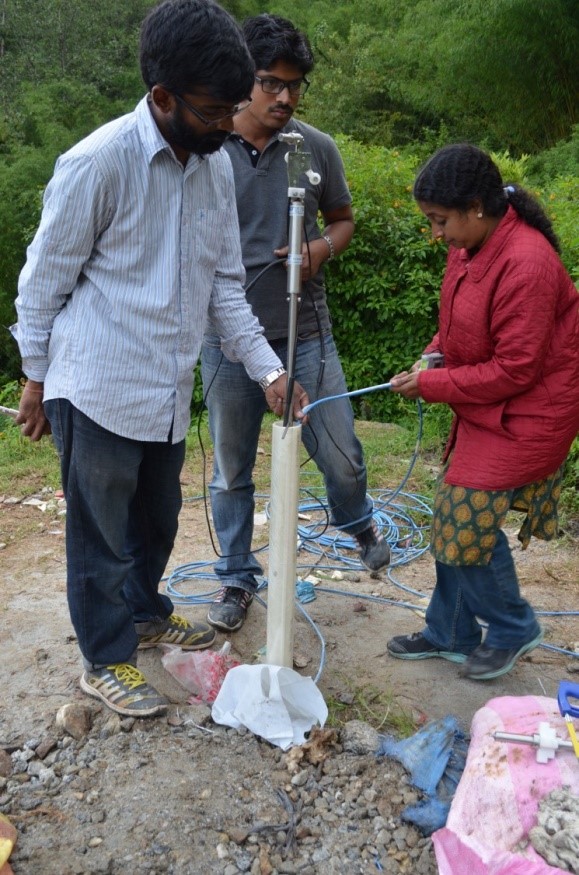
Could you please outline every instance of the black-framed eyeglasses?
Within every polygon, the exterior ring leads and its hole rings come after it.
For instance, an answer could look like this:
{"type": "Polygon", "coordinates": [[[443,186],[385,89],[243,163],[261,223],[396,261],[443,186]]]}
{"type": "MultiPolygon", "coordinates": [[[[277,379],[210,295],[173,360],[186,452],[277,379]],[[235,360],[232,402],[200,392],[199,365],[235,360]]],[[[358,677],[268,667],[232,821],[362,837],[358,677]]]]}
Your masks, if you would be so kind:
{"type": "Polygon", "coordinates": [[[307,92],[310,82],[304,77],[289,81],[285,81],[276,77],[270,76],[261,77],[255,74],[255,80],[260,84],[262,89],[265,93],[280,94],[286,87],[292,95],[298,95],[302,96],[307,92]]]}
{"type": "Polygon", "coordinates": [[[235,105],[231,110],[226,113],[216,113],[216,117],[210,117],[205,115],[196,108],[191,105],[179,94],[173,92],[173,97],[187,109],[206,126],[213,126],[218,124],[222,121],[238,114],[247,108],[251,103],[253,99],[249,98],[235,105]]]}

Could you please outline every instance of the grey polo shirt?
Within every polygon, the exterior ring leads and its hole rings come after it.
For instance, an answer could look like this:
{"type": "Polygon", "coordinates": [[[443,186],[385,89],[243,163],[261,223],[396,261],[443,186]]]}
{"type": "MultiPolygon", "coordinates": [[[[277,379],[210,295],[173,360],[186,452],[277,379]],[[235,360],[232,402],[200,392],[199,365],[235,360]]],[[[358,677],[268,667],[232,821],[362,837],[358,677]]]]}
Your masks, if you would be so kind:
{"type": "MultiPolygon", "coordinates": [[[[275,259],[273,251],[288,244],[289,213],[287,164],[284,157],[291,147],[279,141],[276,133],[259,156],[253,155],[241,138],[234,133],[224,146],[231,159],[234,172],[243,261],[247,274],[247,297],[269,340],[285,339],[288,333],[287,274],[282,258],[252,286],[253,279],[275,259]]],[[[304,174],[300,181],[306,190],[304,228],[307,239],[311,241],[322,236],[317,222],[318,212],[325,213],[352,203],[341,157],[332,137],[302,122],[292,119],[283,131],[297,131],[304,136],[302,151],[311,153],[311,168],[322,176],[319,185],[312,185],[304,174]]],[[[327,306],[322,268],[303,288],[298,323],[298,333],[300,337],[330,330],[330,317],[327,306]]]]}

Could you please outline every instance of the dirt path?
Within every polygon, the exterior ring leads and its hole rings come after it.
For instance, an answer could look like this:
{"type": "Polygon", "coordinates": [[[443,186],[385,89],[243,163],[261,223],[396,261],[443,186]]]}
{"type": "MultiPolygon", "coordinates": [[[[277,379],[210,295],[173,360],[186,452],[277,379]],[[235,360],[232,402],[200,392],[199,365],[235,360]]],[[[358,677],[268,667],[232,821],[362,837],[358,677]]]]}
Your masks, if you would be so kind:
{"type": "MultiPolygon", "coordinates": [[[[326,653],[320,684],[323,694],[346,699],[363,686],[392,694],[397,704],[413,713],[435,718],[452,712],[468,726],[473,713],[492,696],[532,694],[554,696],[558,682],[578,661],[540,647],[505,677],[485,684],[459,679],[455,665],[435,660],[407,663],[386,657],[385,644],[391,635],[420,629],[421,619],[411,609],[356,598],[357,594],[419,604],[419,599],[394,586],[385,574],[373,576],[361,570],[358,581],[322,581],[320,588],[336,588],[353,594],[349,597],[318,592],[316,600],[304,606],[325,639],[326,653]]],[[[3,738],[22,733],[23,724],[32,727],[74,694],[81,663],[66,608],[64,541],[64,518],[56,511],[18,503],[0,504],[0,561],[2,568],[2,593],[1,612],[3,657],[1,665],[3,738]]],[[[568,611],[578,608],[579,551],[572,544],[533,542],[527,552],[521,552],[511,531],[522,590],[538,611],[568,611]]],[[[168,571],[190,563],[211,561],[214,557],[201,500],[184,504],[176,547],[168,571]]],[[[230,638],[238,660],[251,663],[266,641],[265,608],[255,602],[244,628],[230,638]]],[[[316,676],[320,665],[320,642],[298,610],[295,627],[295,654],[302,673],[316,676]]],[[[579,648],[579,618],[548,616],[543,618],[547,643],[562,648],[579,648]]],[[[428,596],[433,584],[433,564],[428,554],[412,564],[395,569],[395,581],[428,596]]],[[[184,595],[202,596],[217,586],[212,580],[196,580],[176,585],[184,595]]],[[[156,654],[143,653],[148,672],[164,676],[156,654]]],[[[177,610],[190,617],[204,617],[205,606],[179,605],[177,610]]],[[[267,566],[267,553],[260,553],[260,560],[267,566]]],[[[300,564],[310,559],[300,555],[300,564]]]]}
{"type": "MultiPolygon", "coordinates": [[[[140,721],[149,728],[135,727],[132,743],[124,736],[99,757],[98,738],[81,749],[83,759],[90,749],[95,762],[82,759],[71,766],[76,780],[83,776],[70,805],[85,803],[92,793],[107,799],[107,843],[113,846],[100,869],[96,849],[89,865],[88,857],[103,839],[94,825],[87,833],[86,819],[65,818],[66,833],[59,835],[59,823],[37,813],[50,810],[50,792],[30,822],[20,840],[26,851],[15,867],[16,875],[55,875],[120,871],[117,860],[125,860],[122,871],[132,875],[161,872],[200,873],[250,871],[265,875],[275,872],[334,872],[329,864],[299,868],[287,861],[276,869],[271,862],[256,864],[258,851],[248,864],[214,861],[220,835],[216,822],[227,818],[233,796],[242,792],[251,800],[253,814],[266,812],[272,798],[264,794],[279,766],[276,757],[248,737],[244,743],[249,762],[233,746],[230,755],[212,745],[193,742],[197,776],[203,788],[182,787],[175,771],[191,760],[191,750],[176,745],[170,726],[154,721],[140,721]],[[213,844],[202,861],[183,863],[176,850],[166,865],[160,851],[149,866],[139,848],[148,842],[163,847],[163,840],[129,837],[134,824],[139,825],[138,799],[153,807],[174,788],[177,810],[161,803],[156,821],[168,823],[182,815],[179,799],[188,799],[194,811],[212,812],[213,844]],[[50,854],[50,848],[72,848],[65,859],[50,854]],[[201,791],[206,801],[197,809],[201,791]]],[[[436,660],[407,663],[390,659],[385,653],[388,637],[421,628],[421,618],[408,608],[362,599],[365,594],[398,601],[420,600],[395,586],[386,576],[359,572],[359,580],[330,583],[352,595],[333,595],[318,591],[316,599],[304,606],[325,640],[325,659],[319,685],[324,697],[347,716],[390,726],[454,714],[467,730],[474,712],[495,696],[536,694],[555,696],[560,679],[578,677],[579,660],[540,647],[505,677],[484,684],[459,679],[456,665],[436,660]]],[[[58,736],[54,717],[63,703],[89,703],[99,711],[99,733],[105,732],[109,714],[79,692],[80,658],[68,616],[65,587],[64,518],[58,511],[6,500],[0,503],[1,580],[0,751],[14,751],[30,740],[58,736]]],[[[575,544],[533,542],[528,551],[516,555],[523,592],[539,611],[577,610],[578,551],[575,544]]],[[[201,501],[190,501],[184,505],[178,539],[169,570],[214,558],[201,501]]],[[[266,641],[265,609],[255,602],[246,625],[231,638],[234,655],[242,662],[252,662],[266,641]]],[[[295,623],[295,657],[301,673],[315,677],[320,667],[321,642],[298,610],[295,623]]],[[[148,678],[187,714],[187,693],[162,669],[159,652],[145,651],[139,664],[148,678]]],[[[578,617],[544,617],[547,644],[579,650],[578,617]]],[[[433,584],[433,565],[428,555],[396,570],[396,581],[427,596],[433,584]]],[[[419,847],[424,865],[393,861],[390,872],[434,872],[431,849],[419,847]]],[[[200,580],[181,584],[182,591],[198,597],[216,587],[214,581],[200,580]]],[[[179,605],[176,610],[189,618],[205,616],[205,605],[179,605]]],[[[378,872],[361,855],[358,868],[343,869],[349,872],[378,872]]],[[[179,839],[191,849],[193,839],[180,820],[179,839]]],[[[0,776],[0,811],[7,797],[0,776]]],[[[195,859],[204,850],[195,844],[195,859]]],[[[408,859],[405,845],[400,860],[408,859]]],[[[258,537],[267,538],[267,526],[258,537]]]]}

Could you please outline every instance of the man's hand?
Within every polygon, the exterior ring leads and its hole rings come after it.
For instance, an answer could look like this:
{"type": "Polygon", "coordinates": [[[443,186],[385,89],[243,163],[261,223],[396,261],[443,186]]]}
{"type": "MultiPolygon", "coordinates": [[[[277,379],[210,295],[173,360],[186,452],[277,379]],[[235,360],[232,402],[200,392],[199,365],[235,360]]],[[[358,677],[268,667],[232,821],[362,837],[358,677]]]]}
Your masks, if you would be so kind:
{"type": "MultiPolygon", "coordinates": [[[[328,246],[325,240],[323,238],[313,240],[308,244],[304,243],[302,246],[302,253],[301,278],[302,284],[306,282],[318,273],[323,263],[327,260],[328,252],[328,246]]],[[[282,259],[287,259],[289,246],[274,250],[274,255],[282,259]]],[[[287,269],[287,260],[284,263],[287,269]]]]}
{"type": "Polygon", "coordinates": [[[43,384],[28,379],[23,391],[19,406],[19,411],[14,423],[21,425],[21,431],[24,436],[29,437],[31,441],[39,441],[43,435],[51,434],[50,425],[44,413],[43,402],[43,384]]]}
{"type": "MultiPolygon", "coordinates": [[[[287,374],[283,374],[265,390],[265,396],[266,400],[271,411],[280,417],[284,412],[284,406],[286,402],[287,386],[287,374]]],[[[307,424],[307,416],[302,413],[303,408],[309,404],[309,397],[301,385],[294,381],[291,408],[294,421],[299,419],[303,424],[307,424]]]]}

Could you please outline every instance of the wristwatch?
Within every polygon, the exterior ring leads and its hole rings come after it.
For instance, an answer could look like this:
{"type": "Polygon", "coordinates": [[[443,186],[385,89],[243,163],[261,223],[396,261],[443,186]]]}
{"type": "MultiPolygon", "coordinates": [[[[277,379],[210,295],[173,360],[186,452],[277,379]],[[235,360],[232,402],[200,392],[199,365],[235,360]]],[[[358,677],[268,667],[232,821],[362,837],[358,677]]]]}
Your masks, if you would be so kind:
{"type": "Polygon", "coordinates": [[[275,370],[269,373],[261,379],[259,381],[259,385],[261,389],[265,392],[269,386],[273,384],[279,377],[286,373],[286,369],[284,367],[280,367],[275,370]]]}

